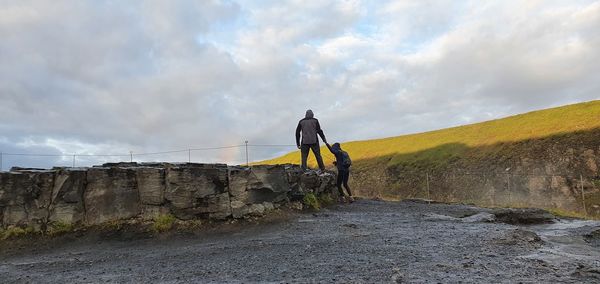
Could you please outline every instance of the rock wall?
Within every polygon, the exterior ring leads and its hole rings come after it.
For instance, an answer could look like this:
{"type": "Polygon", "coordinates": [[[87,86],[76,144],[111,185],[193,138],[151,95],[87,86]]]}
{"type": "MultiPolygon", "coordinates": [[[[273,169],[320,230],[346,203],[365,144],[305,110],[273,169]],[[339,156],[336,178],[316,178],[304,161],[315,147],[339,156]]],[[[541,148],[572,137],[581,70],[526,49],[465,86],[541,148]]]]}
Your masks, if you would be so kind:
{"type": "Polygon", "coordinates": [[[600,130],[597,131],[578,133],[568,135],[473,148],[469,148],[463,145],[447,145],[414,154],[412,161],[392,166],[384,164],[353,173],[354,187],[358,189],[375,188],[374,193],[368,192],[364,195],[375,195],[381,191],[390,196],[405,198],[419,197],[451,202],[465,202],[495,206],[522,206],[566,210],[600,218],[600,130]],[[460,149],[455,158],[439,161],[430,161],[427,157],[438,157],[438,152],[451,153],[455,149],[460,149]]]}
{"type": "Polygon", "coordinates": [[[181,220],[241,218],[251,215],[258,215],[295,200],[301,200],[306,193],[335,193],[335,173],[330,172],[320,173],[309,171],[305,172],[297,166],[289,165],[238,167],[221,164],[117,163],[88,168],[55,168],[51,170],[14,168],[9,172],[0,172],[0,227],[5,228],[9,226],[32,227],[36,230],[45,230],[48,225],[56,222],[64,224],[93,225],[116,220],[135,218],[151,219],[160,215],[170,214],[181,220]]]}

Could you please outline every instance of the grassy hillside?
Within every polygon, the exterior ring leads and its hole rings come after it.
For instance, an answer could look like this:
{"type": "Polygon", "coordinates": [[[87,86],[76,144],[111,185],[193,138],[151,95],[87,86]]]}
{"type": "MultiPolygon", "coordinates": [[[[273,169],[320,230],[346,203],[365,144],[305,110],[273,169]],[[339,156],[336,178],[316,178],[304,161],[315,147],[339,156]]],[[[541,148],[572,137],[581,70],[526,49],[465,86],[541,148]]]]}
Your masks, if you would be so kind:
{"type": "MultiPolygon", "coordinates": [[[[426,161],[433,163],[444,163],[448,161],[459,159],[464,155],[470,155],[466,149],[535,139],[551,136],[600,128],[600,101],[592,101],[590,102],[537,111],[485,122],[423,133],[380,139],[342,143],[343,148],[348,151],[355,163],[355,168],[364,168],[373,163],[379,164],[384,163],[388,166],[409,163],[413,160],[426,161]],[[436,149],[432,151],[425,151],[429,149],[436,149]]],[[[296,151],[280,157],[261,162],[259,164],[270,164],[299,163],[299,153],[296,151]]],[[[327,164],[331,164],[332,156],[324,146],[322,150],[327,164]]],[[[314,166],[314,157],[309,163],[314,166]]],[[[493,151],[493,147],[489,147],[488,151],[493,151]]]]}

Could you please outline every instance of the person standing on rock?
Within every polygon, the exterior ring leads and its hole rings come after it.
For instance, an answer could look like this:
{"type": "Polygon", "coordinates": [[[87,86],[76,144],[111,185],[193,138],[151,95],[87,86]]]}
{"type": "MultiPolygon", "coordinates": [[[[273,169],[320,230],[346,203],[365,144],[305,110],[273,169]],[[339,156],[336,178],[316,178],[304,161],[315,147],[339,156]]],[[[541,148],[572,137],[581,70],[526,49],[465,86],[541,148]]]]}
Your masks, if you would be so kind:
{"type": "Polygon", "coordinates": [[[345,195],[342,186],[342,184],[348,193],[348,197],[347,199],[350,203],[355,202],[351,192],[350,188],[348,184],[350,172],[350,167],[352,162],[348,153],[342,150],[340,143],[334,143],[333,146],[329,145],[326,141],[326,144],[331,153],[335,156],[336,160],[333,165],[336,165],[338,171],[337,180],[337,185],[340,196],[340,201],[344,203],[345,195]]]}
{"type": "Polygon", "coordinates": [[[318,136],[320,136],[324,143],[328,143],[322,130],[318,120],[314,116],[312,110],[307,110],[304,118],[300,120],[296,129],[296,142],[297,146],[301,151],[301,157],[302,169],[307,170],[307,159],[309,154],[309,150],[312,150],[316,158],[320,170],[324,172],[325,168],[320,151],[318,136]]]}

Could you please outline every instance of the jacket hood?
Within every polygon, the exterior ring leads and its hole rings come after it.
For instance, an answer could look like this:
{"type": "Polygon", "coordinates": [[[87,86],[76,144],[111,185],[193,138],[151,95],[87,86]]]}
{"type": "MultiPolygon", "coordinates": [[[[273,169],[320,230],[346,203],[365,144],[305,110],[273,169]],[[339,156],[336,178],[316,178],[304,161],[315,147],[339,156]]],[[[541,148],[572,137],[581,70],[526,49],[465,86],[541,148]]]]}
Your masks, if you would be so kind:
{"type": "Polygon", "coordinates": [[[314,114],[313,114],[312,110],[307,110],[306,113],[305,117],[308,118],[314,118],[314,114]]]}
{"type": "Polygon", "coordinates": [[[332,148],[339,150],[341,150],[341,145],[338,143],[334,143],[332,146],[332,148]]]}

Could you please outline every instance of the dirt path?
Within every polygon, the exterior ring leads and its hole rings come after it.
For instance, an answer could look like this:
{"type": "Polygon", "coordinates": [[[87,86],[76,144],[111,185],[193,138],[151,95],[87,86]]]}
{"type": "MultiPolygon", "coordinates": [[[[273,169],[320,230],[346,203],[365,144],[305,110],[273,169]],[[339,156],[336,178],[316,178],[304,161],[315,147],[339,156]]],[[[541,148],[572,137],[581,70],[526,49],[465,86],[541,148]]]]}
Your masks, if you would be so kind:
{"type": "Polygon", "coordinates": [[[399,202],[360,201],[350,205],[342,205],[313,214],[300,214],[287,221],[236,228],[227,232],[213,232],[193,235],[139,240],[75,240],[70,243],[58,244],[42,250],[27,249],[15,254],[0,254],[0,282],[138,282],[220,282],[246,283],[251,282],[289,282],[296,283],[319,282],[402,283],[441,282],[445,283],[520,282],[533,282],[600,283],[600,250],[598,239],[583,237],[600,228],[599,222],[561,221],[553,225],[521,226],[482,222],[477,218],[461,218],[486,210],[469,206],[399,202]]]}

